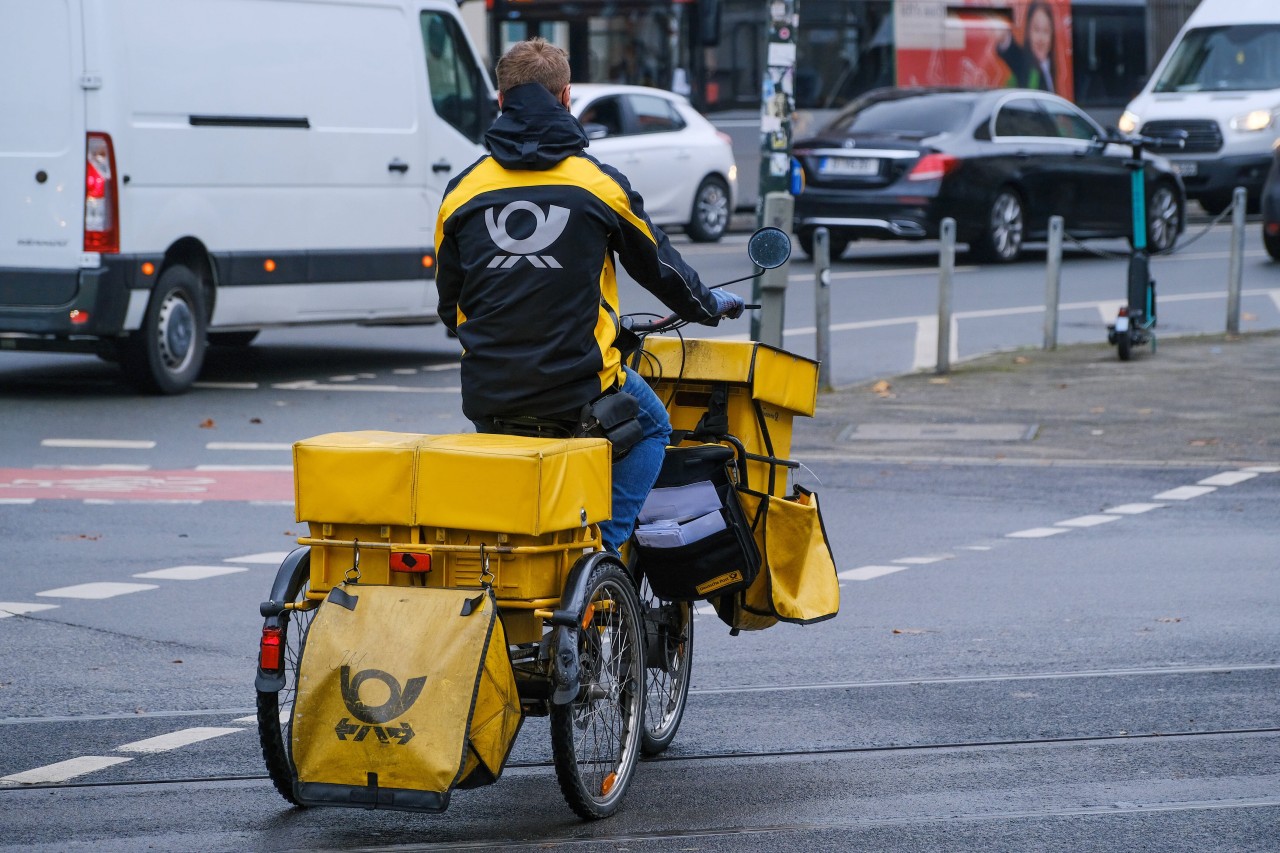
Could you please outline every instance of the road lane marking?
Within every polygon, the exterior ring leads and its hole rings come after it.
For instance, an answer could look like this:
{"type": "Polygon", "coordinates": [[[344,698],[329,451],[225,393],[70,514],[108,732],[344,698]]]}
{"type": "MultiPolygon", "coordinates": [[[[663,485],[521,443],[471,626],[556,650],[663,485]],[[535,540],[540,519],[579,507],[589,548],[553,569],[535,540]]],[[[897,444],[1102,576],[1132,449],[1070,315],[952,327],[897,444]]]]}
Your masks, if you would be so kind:
{"type": "Polygon", "coordinates": [[[1039,528],[1033,528],[1006,534],[1006,538],[1043,538],[1069,532],[1069,528],[1061,527],[1056,527],[1048,528],[1043,527],[1039,528]]]}
{"type": "Polygon", "coordinates": [[[0,602],[0,618],[7,618],[13,616],[53,609],[57,609],[60,605],[43,604],[19,602],[0,602]]]}
{"type": "Polygon", "coordinates": [[[293,469],[292,465],[228,465],[209,464],[205,465],[197,465],[194,470],[208,472],[266,471],[275,472],[291,472],[293,469]]]}
{"type": "Polygon", "coordinates": [[[155,449],[156,441],[133,440],[54,438],[40,440],[42,447],[75,448],[118,449],[155,449]]]}
{"type": "Polygon", "coordinates": [[[0,782],[20,784],[34,784],[63,782],[75,777],[133,760],[127,757],[83,756],[10,775],[0,778],[0,782]]]}
{"type": "Polygon", "coordinates": [[[218,576],[244,572],[249,570],[242,567],[209,566],[185,565],[133,574],[132,577],[141,578],[176,580],[200,580],[218,576]]]}
{"type": "Polygon", "coordinates": [[[277,551],[279,552],[265,552],[224,559],[223,562],[244,563],[278,565],[287,557],[289,552],[277,551]]]}
{"type": "Polygon", "coordinates": [[[206,450],[235,450],[258,451],[292,451],[293,443],[265,442],[210,442],[205,445],[206,450]]]}
{"type": "Polygon", "coordinates": [[[1108,514],[1131,515],[1144,513],[1155,509],[1162,508],[1167,505],[1156,503],[1129,503],[1110,508],[1103,510],[1108,514]]]}
{"type": "Polygon", "coordinates": [[[1153,500],[1189,500],[1216,491],[1216,487],[1210,486],[1183,486],[1160,493],[1153,496],[1153,500]]]}
{"type": "Polygon", "coordinates": [[[242,728],[212,727],[195,727],[133,742],[117,747],[115,752],[158,753],[229,734],[246,731],[242,728]]]}
{"type": "Polygon", "coordinates": [[[1084,528],[1091,527],[1110,522],[1120,520],[1121,516],[1115,515],[1094,514],[1082,516],[1054,523],[1058,526],[1072,528],[1084,528]]]}
{"type": "Polygon", "coordinates": [[[259,721],[256,715],[252,715],[234,719],[230,722],[245,724],[255,724],[259,721]]]}
{"type": "Polygon", "coordinates": [[[434,387],[409,387],[389,385],[357,385],[323,384],[313,380],[302,380],[298,381],[273,384],[273,388],[280,390],[313,391],[343,391],[430,394],[458,394],[462,391],[459,386],[434,387]]]}
{"type": "Polygon", "coordinates": [[[113,464],[84,465],[35,466],[38,469],[49,467],[65,471],[126,471],[130,472],[147,471],[151,469],[151,465],[139,464],[113,464]]]}
{"type": "Polygon", "coordinates": [[[0,505],[21,505],[32,504],[35,502],[35,498],[0,498],[0,505]]]}
{"type": "Polygon", "coordinates": [[[870,565],[853,569],[845,570],[838,573],[838,578],[842,580],[859,581],[865,581],[878,577],[906,570],[908,566],[898,565],[889,566],[885,565],[870,565]]]}
{"type": "Polygon", "coordinates": [[[1198,481],[1198,484],[1202,486],[1230,486],[1238,484],[1254,478],[1258,476],[1257,472],[1237,471],[1220,473],[1198,481]]]}
{"type": "Polygon", "coordinates": [[[35,593],[38,596],[94,600],[105,599],[117,596],[158,588],[157,585],[115,582],[94,582],[58,588],[35,593]]]}
{"type": "Polygon", "coordinates": [[[915,565],[925,565],[943,561],[953,559],[955,555],[948,554],[913,557],[901,558],[891,561],[896,564],[915,565]]]}
{"type": "Polygon", "coordinates": [[[143,504],[154,505],[201,505],[204,501],[200,499],[145,499],[131,500],[97,499],[89,498],[82,502],[87,505],[113,505],[122,504],[139,505],[143,504]]]}
{"type": "Polygon", "coordinates": [[[237,382],[199,381],[192,384],[194,388],[213,390],[257,390],[260,384],[256,382],[237,382]]]}
{"type": "Polygon", "coordinates": [[[1253,466],[1241,469],[1246,472],[1259,473],[1280,473],[1280,466],[1263,465],[1261,466],[1253,466]]]}

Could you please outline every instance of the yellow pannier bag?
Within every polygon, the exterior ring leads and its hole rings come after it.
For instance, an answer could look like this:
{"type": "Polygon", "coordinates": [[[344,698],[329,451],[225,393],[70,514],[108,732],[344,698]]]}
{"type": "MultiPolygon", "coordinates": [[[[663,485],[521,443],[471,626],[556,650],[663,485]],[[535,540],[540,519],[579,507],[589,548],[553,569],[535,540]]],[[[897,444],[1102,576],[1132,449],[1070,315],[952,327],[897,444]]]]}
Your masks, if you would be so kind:
{"type": "Polygon", "coordinates": [[[763,630],[780,621],[801,624],[810,624],[832,618],[838,614],[840,598],[839,581],[815,494],[798,486],[795,495],[783,498],[743,489],[738,491],[744,513],[749,520],[763,561],[762,569],[751,586],[733,596],[723,597],[715,601],[717,613],[733,630],[763,630]]]}
{"type": "Polygon", "coordinates": [[[445,811],[453,788],[488,784],[498,780],[523,719],[502,623],[494,599],[487,591],[352,584],[333,588],[320,606],[308,631],[302,657],[292,721],[291,747],[296,774],[295,795],[300,804],[420,811],[445,811]]]}

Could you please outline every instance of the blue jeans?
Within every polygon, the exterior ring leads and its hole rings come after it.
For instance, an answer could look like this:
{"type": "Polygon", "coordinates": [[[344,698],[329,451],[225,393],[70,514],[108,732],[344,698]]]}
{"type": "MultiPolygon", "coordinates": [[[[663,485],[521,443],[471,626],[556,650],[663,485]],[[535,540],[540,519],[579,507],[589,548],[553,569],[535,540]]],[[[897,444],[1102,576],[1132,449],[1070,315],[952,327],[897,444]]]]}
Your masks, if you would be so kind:
{"type": "Polygon", "coordinates": [[[612,518],[600,524],[605,547],[616,553],[631,535],[638,514],[657,478],[662,465],[671,430],[669,417],[660,399],[640,375],[626,366],[626,380],[622,390],[638,399],[640,409],[638,417],[644,430],[644,437],[634,445],[627,455],[612,465],[612,518]]]}

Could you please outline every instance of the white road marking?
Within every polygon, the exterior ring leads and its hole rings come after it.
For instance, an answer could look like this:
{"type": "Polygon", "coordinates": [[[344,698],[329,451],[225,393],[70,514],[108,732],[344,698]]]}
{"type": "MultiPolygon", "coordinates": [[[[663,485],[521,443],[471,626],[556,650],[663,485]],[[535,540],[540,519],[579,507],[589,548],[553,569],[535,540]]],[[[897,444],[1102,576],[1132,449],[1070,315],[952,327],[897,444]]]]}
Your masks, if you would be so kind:
{"type": "Polygon", "coordinates": [[[460,362],[437,365],[426,365],[422,368],[424,371],[437,372],[453,370],[460,370],[460,362]]]}
{"type": "Polygon", "coordinates": [[[1224,472],[1198,481],[1198,484],[1204,486],[1230,486],[1238,484],[1254,478],[1258,476],[1258,472],[1240,471],[1224,472]]]}
{"type": "Polygon", "coordinates": [[[249,442],[210,442],[206,444],[206,450],[235,450],[258,451],[292,451],[293,443],[249,442]]]}
{"type": "Polygon", "coordinates": [[[230,558],[225,558],[223,562],[244,563],[278,565],[286,558],[289,552],[280,551],[278,552],[265,552],[230,558]]]}
{"type": "Polygon", "coordinates": [[[281,501],[248,501],[249,505],[254,506],[293,506],[294,502],[291,500],[283,500],[281,501]]]}
{"type": "Polygon", "coordinates": [[[59,605],[39,604],[35,603],[15,602],[0,602],[0,618],[4,618],[34,612],[56,609],[59,605]]]}
{"type": "Polygon", "coordinates": [[[1127,301],[1112,300],[1114,301],[1101,301],[1095,304],[1104,324],[1112,324],[1118,315],[1118,311],[1122,306],[1127,305],[1127,301]]]}
{"type": "Polygon", "coordinates": [[[244,717],[238,718],[230,721],[234,723],[251,724],[257,723],[258,719],[256,715],[252,715],[244,717]]]}
{"type": "Polygon", "coordinates": [[[1121,516],[1117,515],[1109,515],[1097,514],[1095,515],[1086,515],[1063,521],[1055,522],[1056,526],[1072,528],[1085,528],[1119,520],[1121,516]]]}
{"type": "Polygon", "coordinates": [[[132,760],[127,757],[84,756],[5,776],[0,778],[0,782],[23,784],[34,784],[63,782],[72,778],[132,760]]]}
{"type": "Polygon", "coordinates": [[[36,500],[33,498],[0,498],[0,505],[22,505],[33,504],[36,500]]]}
{"type": "MultiPolygon", "coordinates": [[[[913,370],[920,370],[935,367],[937,363],[937,347],[939,330],[937,317],[919,317],[917,321],[913,370]]],[[[957,317],[953,316],[950,323],[951,331],[948,357],[953,364],[959,362],[957,317]]]]}
{"type": "Polygon", "coordinates": [[[709,602],[701,601],[694,604],[694,611],[695,615],[704,616],[718,616],[713,606],[709,602]]]}
{"type": "Polygon", "coordinates": [[[1151,503],[1130,503],[1106,509],[1103,511],[1108,514],[1131,515],[1143,513],[1166,506],[1165,504],[1151,503]]]}
{"type": "Polygon", "coordinates": [[[78,448],[117,449],[153,449],[156,445],[156,441],[130,440],[93,439],[51,439],[42,439],[41,446],[48,447],[78,448]]]}
{"type": "Polygon", "coordinates": [[[127,504],[131,506],[142,505],[199,505],[205,501],[198,499],[159,499],[122,501],[110,499],[89,498],[82,502],[87,505],[106,505],[127,504]]]}
{"type": "Polygon", "coordinates": [[[418,371],[414,368],[397,368],[392,370],[392,375],[417,375],[418,371]]]}
{"type": "Polygon", "coordinates": [[[94,582],[53,589],[36,593],[37,596],[99,600],[136,592],[159,588],[153,584],[146,584],[111,582],[94,582]]]}
{"type": "MultiPolygon", "coordinates": [[[[1280,473],[1280,466],[1275,466],[1266,465],[1262,466],[1252,466],[1241,469],[1247,472],[1260,473],[1280,473]]],[[[1280,299],[1280,292],[1277,293],[1277,298],[1280,299]]]]}
{"type": "Polygon", "coordinates": [[[255,382],[217,382],[213,381],[201,382],[194,382],[192,387],[213,390],[258,390],[259,384],[255,382]]]}
{"type": "Polygon", "coordinates": [[[896,564],[917,565],[926,565],[954,558],[954,555],[948,554],[902,558],[891,561],[896,564]]]}
{"type": "Polygon", "coordinates": [[[870,565],[853,569],[845,570],[838,573],[838,578],[842,580],[859,581],[865,581],[878,577],[906,570],[907,566],[897,565],[890,566],[882,565],[870,565]]]}
{"type": "Polygon", "coordinates": [[[1069,528],[1059,527],[1045,528],[1033,528],[1006,534],[1006,538],[1043,538],[1068,532],[1069,528]]]}
{"type": "Polygon", "coordinates": [[[1157,494],[1153,496],[1153,500],[1187,500],[1213,492],[1217,488],[1210,486],[1183,486],[1157,494]]]}
{"type": "MultiPolygon", "coordinates": [[[[94,471],[146,471],[151,470],[151,466],[143,464],[101,464],[99,465],[65,465],[53,466],[58,470],[83,471],[87,470],[94,471]]],[[[45,466],[37,466],[38,469],[45,466]]]]}
{"type": "Polygon", "coordinates": [[[299,381],[275,384],[271,387],[280,390],[315,391],[343,391],[430,394],[459,394],[461,390],[459,386],[434,387],[410,387],[387,385],[356,385],[322,384],[312,380],[303,380],[299,381]]]}
{"type": "Polygon", "coordinates": [[[289,472],[293,470],[292,465],[226,465],[209,464],[205,465],[197,465],[194,470],[199,471],[217,471],[226,472],[230,471],[277,472],[289,472]]]}
{"type": "Polygon", "coordinates": [[[115,749],[120,752],[153,753],[162,752],[225,735],[244,731],[243,728],[209,727],[194,727],[126,744],[115,749]]]}
{"type": "Polygon", "coordinates": [[[225,575],[249,571],[244,567],[205,566],[187,565],[133,574],[132,577],[139,578],[174,580],[200,580],[225,575]]]}

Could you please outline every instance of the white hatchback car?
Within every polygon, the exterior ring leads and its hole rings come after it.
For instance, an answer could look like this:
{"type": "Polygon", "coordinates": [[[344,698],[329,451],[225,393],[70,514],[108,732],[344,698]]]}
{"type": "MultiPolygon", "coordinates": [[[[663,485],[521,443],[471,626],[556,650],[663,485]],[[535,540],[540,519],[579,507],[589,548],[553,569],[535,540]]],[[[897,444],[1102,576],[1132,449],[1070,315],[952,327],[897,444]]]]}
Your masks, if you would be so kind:
{"type": "Polygon", "coordinates": [[[727,231],[737,195],[737,174],[730,137],[719,131],[682,96],[663,90],[643,86],[573,83],[571,91],[571,112],[582,122],[590,140],[588,153],[622,172],[644,199],[645,209],[656,226],[681,226],[694,242],[715,242],[727,231]]]}

